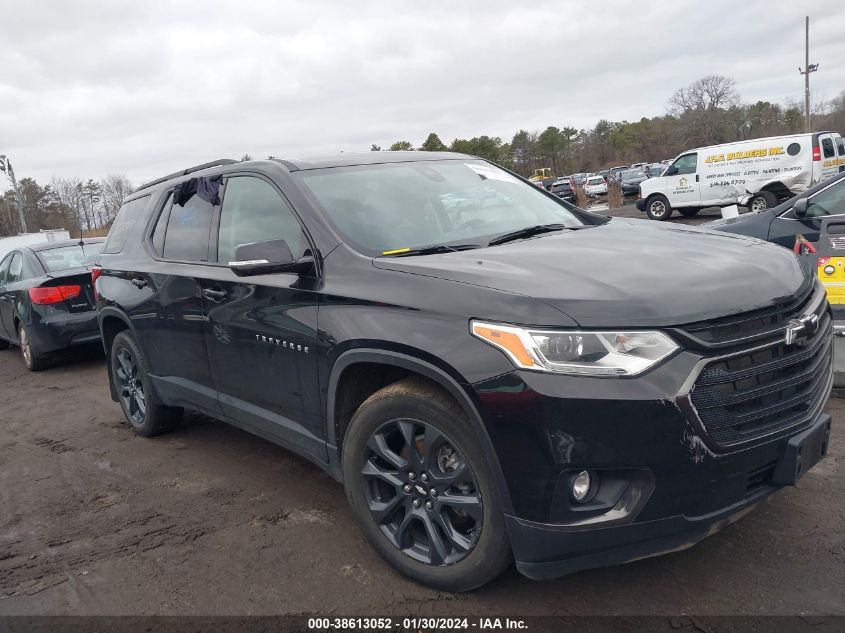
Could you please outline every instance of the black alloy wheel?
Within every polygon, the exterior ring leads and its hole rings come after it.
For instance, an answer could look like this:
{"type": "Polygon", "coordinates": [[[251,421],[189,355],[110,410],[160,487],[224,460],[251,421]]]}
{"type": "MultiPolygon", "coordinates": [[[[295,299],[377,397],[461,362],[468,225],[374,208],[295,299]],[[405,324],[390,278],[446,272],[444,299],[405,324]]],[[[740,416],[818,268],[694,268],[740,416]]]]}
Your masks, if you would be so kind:
{"type": "Polygon", "coordinates": [[[143,382],[139,374],[139,366],[135,357],[127,347],[121,347],[117,352],[116,378],[120,401],[127,416],[134,426],[139,426],[143,423],[146,413],[146,399],[143,382]]]}
{"type": "Polygon", "coordinates": [[[449,437],[431,425],[418,420],[401,418],[388,421],[371,434],[364,453],[365,457],[361,472],[363,476],[364,496],[372,517],[380,530],[395,547],[414,560],[433,566],[451,565],[462,560],[473,550],[479,539],[483,524],[483,508],[479,485],[471,466],[449,437]]]}

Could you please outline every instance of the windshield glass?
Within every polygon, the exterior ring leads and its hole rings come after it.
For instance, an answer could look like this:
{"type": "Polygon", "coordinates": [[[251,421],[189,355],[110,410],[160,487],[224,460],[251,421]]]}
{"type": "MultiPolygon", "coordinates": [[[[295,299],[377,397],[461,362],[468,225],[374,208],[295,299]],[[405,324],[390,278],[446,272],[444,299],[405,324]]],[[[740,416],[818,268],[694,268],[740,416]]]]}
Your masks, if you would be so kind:
{"type": "Polygon", "coordinates": [[[624,179],[645,178],[645,173],[641,170],[628,170],[630,171],[625,171],[621,173],[621,177],[624,179]]]}
{"type": "Polygon", "coordinates": [[[302,171],[295,174],[312,194],[344,239],[355,248],[370,255],[379,255],[405,249],[444,244],[474,244],[485,246],[492,237],[532,226],[555,223],[571,226],[586,224],[561,203],[495,166],[479,160],[443,160],[342,167],[302,171]]]}
{"type": "Polygon", "coordinates": [[[47,271],[52,272],[89,265],[93,263],[97,256],[103,248],[103,242],[89,243],[82,245],[78,244],[37,251],[37,255],[47,271]]]}

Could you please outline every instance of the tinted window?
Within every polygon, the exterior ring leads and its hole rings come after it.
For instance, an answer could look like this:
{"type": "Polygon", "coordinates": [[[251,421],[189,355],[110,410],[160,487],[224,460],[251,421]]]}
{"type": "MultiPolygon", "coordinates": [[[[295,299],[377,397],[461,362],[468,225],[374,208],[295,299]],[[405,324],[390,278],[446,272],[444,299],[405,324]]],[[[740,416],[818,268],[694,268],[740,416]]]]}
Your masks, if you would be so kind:
{"type": "Polygon", "coordinates": [[[807,216],[814,217],[845,214],[845,180],[839,180],[837,183],[818,193],[812,196],[809,200],[807,212],[807,216]]]}
{"type": "Polygon", "coordinates": [[[35,255],[31,252],[25,251],[23,253],[22,279],[31,279],[42,274],[41,268],[35,259],[35,255]]]}
{"type": "Polygon", "coordinates": [[[157,255],[162,255],[164,247],[166,230],[169,217],[173,202],[173,194],[171,193],[168,197],[164,207],[158,219],[152,238],[152,243],[153,249],[157,255]]]}
{"type": "Polygon", "coordinates": [[[37,256],[47,271],[51,272],[84,266],[91,265],[103,248],[103,243],[89,243],[87,244],[58,247],[39,251],[37,256]]]}
{"type": "Polygon", "coordinates": [[[119,253],[123,248],[129,235],[131,230],[146,204],[150,196],[144,196],[124,203],[117,215],[113,223],[104,246],[101,252],[108,253],[119,253]]]}
{"type": "Polygon", "coordinates": [[[0,285],[5,283],[9,267],[12,259],[12,255],[10,254],[5,257],[0,264],[0,285]]]}
{"type": "Polygon", "coordinates": [[[217,262],[224,263],[232,262],[235,249],[238,245],[262,241],[284,239],[290,248],[294,258],[299,258],[308,247],[302,229],[293,212],[282,197],[268,182],[256,177],[235,177],[230,179],[226,183],[220,221],[217,262]]]}
{"type": "Polygon", "coordinates": [[[21,253],[17,252],[13,254],[7,275],[7,283],[12,283],[21,279],[22,267],[22,258],[21,253]]]}
{"type": "Polygon", "coordinates": [[[676,167],[678,175],[696,173],[697,155],[693,153],[680,157],[674,162],[674,166],[676,167]]]}
{"type": "Polygon", "coordinates": [[[194,195],[182,206],[173,203],[167,222],[166,234],[164,239],[163,256],[168,259],[195,261],[208,261],[208,248],[212,218],[214,208],[212,204],[194,195]]]}
{"type": "Polygon", "coordinates": [[[835,157],[836,153],[832,140],[829,138],[823,138],[822,141],[822,147],[825,158],[830,158],[835,157]]]}

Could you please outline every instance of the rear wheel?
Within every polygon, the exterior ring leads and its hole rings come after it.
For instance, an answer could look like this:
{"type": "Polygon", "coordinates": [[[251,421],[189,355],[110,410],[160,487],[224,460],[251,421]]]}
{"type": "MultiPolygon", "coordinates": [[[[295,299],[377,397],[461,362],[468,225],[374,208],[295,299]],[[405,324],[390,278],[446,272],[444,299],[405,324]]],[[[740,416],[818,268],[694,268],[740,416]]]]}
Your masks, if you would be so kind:
{"type": "Polygon", "coordinates": [[[776,206],[778,201],[776,196],[772,192],[766,191],[761,191],[751,197],[748,202],[747,205],[748,210],[753,212],[766,210],[767,209],[776,206]]]}
{"type": "Polygon", "coordinates": [[[18,333],[20,344],[21,355],[27,368],[31,371],[40,371],[46,369],[50,363],[50,358],[45,355],[41,355],[32,341],[25,326],[20,325],[18,329],[18,333]]]}
{"type": "Polygon", "coordinates": [[[698,214],[701,208],[693,207],[687,207],[685,208],[679,208],[678,210],[682,216],[687,217],[692,217],[698,214]]]}
{"type": "Polygon", "coordinates": [[[500,498],[482,450],[463,413],[452,399],[440,389],[421,379],[411,378],[383,388],[362,404],[351,421],[343,446],[343,471],[347,497],[365,536],[381,556],[402,573],[423,584],[450,591],[466,591],[485,584],[501,573],[511,560],[500,498]]]}
{"type": "Polygon", "coordinates": [[[661,194],[657,194],[648,199],[646,206],[646,213],[649,218],[653,220],[662,221],[668,220],[672,213],[672,208],[667,198],[661,194]]]}
{"type": "Polygon", "coordinates": [[[161,404],[150,386],[146,362],[131,332],[123,331],[116,336],[111,347],[110,367],[119,402],[128,421],[137,434],[149,437],[165,432],[176,426],[182,417],[182,409],[161,404]]]}

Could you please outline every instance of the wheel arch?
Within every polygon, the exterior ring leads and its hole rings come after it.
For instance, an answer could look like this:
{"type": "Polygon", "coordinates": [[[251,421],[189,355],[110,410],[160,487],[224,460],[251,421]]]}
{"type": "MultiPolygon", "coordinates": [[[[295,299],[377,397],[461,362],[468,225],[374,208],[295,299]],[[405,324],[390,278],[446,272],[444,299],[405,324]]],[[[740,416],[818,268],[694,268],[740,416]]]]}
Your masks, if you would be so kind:
{"type": "Polygon", "coordinates": [[[330,472],[336,479],[342,479],[341,465],[342,439],[339,435],[339,389],[344,373],[357,364],[378,365],[398,370],[406,375],[416,374],[428,379],[448,393],[462,407],[479,442],[493,473],[494,481],[501,496],[504,512],[512,513],[513,509],[508,488],[494,446],[480,415],[470,396],[461,386],[456,379],[443,369],[429,362],[404,353],[378,349],[364,349],[359,348],[341,353],[332,367],[328,383],[326,406],[326,433],[330,472]]]}
{"type": "Polygon", "coordinates": [[[794,195],[785,184],[780,181],[774,181],[768,183],[761,188],[760,191],[765,191],[774,194],[779,202],[793,196],[794,195]]]}
{"type": "MultiPolygon", "coordinates": [[[[102,341],[107,363],[110,363],[112,343],[119,332],[127,330],[134,331],[131,321],[123,312],[116,308],[112,307],[105,307],[100,310],[98,316],[98,320],[102,341]]],[[[111,370],[107,371],[111,396],[114,401],[118,402],[118,397],[111,370]]]]}

